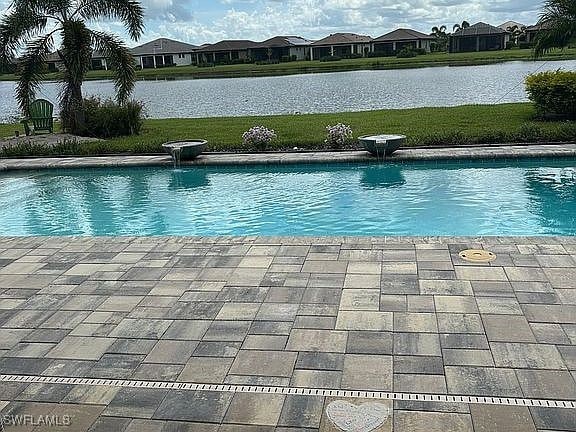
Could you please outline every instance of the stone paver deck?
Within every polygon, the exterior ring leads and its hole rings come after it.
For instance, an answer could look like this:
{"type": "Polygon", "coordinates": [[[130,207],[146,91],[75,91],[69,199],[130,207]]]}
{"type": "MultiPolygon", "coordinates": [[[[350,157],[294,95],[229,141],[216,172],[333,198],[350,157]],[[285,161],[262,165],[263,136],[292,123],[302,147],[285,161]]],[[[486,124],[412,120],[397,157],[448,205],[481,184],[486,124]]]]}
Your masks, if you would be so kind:
{"type": "Polygon", "coordinates": [[[52,134],[44,133],[46,134],[31,135],[29,136],[23,135],[6,138],[0,138],[0,149],[24,144],[30,144],[46,146],[54,146],[60,143],[75,141],[79,143],[101,141],[99,138],[81,137],[65,133],[56,133],[52,134]]]}
{"type": "MultiPolygon", "coordinates": [[[[292,387],[561,400],[576,401],[576,238],[256,238],[0,238],[0,374],[292,387]],[[460,259],[457,253],[466,248],[485,248],[498,254],[491,264],[471,264],[460,259]]],[[[0,419],[16,415],[72,417],[71,427],[9,427],[5,430],[118,431],[256,431],[337,430],[326,414],[328,404],[338,399],[322,396],[82,386],[69,384],[16,383],[0,382],[0,419]]],[[[576,431],[576,409],[437,402],[374,400],[391,409],[392,415],[376,431],[493,431],[576,431]]],[[[367,400],[345,399],[359,406],[367,400]]]]}

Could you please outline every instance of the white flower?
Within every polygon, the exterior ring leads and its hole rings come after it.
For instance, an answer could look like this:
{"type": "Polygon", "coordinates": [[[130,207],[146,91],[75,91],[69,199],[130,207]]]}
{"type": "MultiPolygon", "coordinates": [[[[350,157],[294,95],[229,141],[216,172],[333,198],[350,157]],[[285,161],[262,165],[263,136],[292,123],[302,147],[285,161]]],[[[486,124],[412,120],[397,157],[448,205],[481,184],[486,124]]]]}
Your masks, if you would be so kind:
{"type": "Polygon", "coordinates": [[[250,145],[258,147],[264,147],[272,141],[277,136],[274,130],[270,130],[263,126],[257,126],[253,127],[242,135],[243,140],[245,145],[250,145]]]}
{"type": "Polygon", "coordinates": [[[330,125],[326,127],[327,133],[327,137],[325,143],[330,145],[334,147],[340,147],[344,145],[348,139],[352,138],[353,132],[350,126],[340,123],[333,126],[330,125]]]}

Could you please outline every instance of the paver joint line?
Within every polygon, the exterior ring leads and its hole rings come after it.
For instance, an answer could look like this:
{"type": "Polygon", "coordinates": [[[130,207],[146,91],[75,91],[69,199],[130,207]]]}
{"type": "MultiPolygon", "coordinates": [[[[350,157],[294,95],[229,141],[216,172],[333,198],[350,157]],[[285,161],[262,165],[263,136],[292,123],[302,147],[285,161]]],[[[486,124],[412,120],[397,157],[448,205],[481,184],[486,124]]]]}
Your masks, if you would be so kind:
{"type": "Polygon", "coordinates": [[[227,393],[249,393],[253,394],[272,393],[287,395],[336,397],[357,399],[400,400],[404,401],[416,400],[423,401],[491,405],[517,406],[576,409],[576,401],[489,397],[485,396],[461,396],[415,393],[397,393],[375,392],[355,390],[347,390],[283,387],[227,385],[215,384],[199,384],[153,381],[115,380],[109,380],[66,377],[54,377],[15,375],[4,375],[0,376],[0,382],[33,383],[77,385],[137,388],[156,388],[174,390],[203,391],[209,391],[227,393]]]}

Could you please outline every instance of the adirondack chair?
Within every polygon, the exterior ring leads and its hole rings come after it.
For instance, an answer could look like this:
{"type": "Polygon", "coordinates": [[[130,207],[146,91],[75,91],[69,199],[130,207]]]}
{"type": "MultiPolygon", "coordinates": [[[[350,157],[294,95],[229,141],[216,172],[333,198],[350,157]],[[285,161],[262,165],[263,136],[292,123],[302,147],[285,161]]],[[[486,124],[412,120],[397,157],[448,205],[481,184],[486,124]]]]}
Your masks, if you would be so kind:
{"type": "Polygon", "coordinates": [[[35,134],[36,131],[48,131],[49,133],[53,133],[53,109],[54,107],[52,103],[44,99],[38,99],[31,103],[29,109],[29,116],[21,121],[24,126],[26,135],[35,134]],[[32,127],[28,124],[31,123],[32,127]]]}

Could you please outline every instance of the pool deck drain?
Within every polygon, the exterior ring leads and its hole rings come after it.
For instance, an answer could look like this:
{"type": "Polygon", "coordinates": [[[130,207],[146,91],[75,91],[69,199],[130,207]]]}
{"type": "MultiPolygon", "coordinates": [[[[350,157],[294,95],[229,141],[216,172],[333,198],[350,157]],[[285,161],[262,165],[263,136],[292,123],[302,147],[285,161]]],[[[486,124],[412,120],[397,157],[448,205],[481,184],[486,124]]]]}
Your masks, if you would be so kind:
{"type": "Polygon", "coordinates": [[[131,380],[98,379],[90,378],[33,376],[18,375],[0,375],[0,381],[6,382],[23,383],[57,384],[62,385],[115,387],[196,391],[207,391],[231,393],[242,393],[288,395],[352,398],[443,403],[457,403],[536,407],[572,409],[576,408],[576,402],[565,400],[533,399],[478,396],[463,396],[439,394],[382,392],[376,391],[329,389],[312,388],[235,385],[170,382],[131,380]]]}
{"type": "Polygon", "coordinates": [[[370,401],[386,404],[392,414],[386,430],[424,432],[434,430],[472,432],[576,430],[576,237],[454,237],[248,237],[113,237],[0,237],[0,418],[21,415],[74,415],[74,432],[154,430],[163,432],[185,428],[224,432],[260,427],[266,431],[295,429],[330,431],[325,409],[336,399],[360,406],[370,401]],[[467,248],[494,251],[496,260],[476,265],[462,260],[458,254],[467,248]]]}

